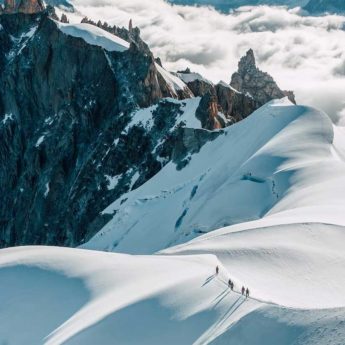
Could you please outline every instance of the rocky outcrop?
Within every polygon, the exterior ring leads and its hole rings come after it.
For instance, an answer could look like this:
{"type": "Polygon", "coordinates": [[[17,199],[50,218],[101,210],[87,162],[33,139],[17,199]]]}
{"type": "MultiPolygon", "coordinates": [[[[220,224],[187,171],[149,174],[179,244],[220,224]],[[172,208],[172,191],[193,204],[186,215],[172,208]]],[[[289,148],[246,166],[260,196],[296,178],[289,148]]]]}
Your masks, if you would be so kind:
{"type": "Polygon", "coordinates": [[[210,130],[220,129],[242,120],[248,116],[261,106],[257,101],[245,94],[241,93],[234,89],[229,85],[223,82],[221,82],[211,88],[203,95],[196,113],[197,117],[201,122],[203,128],[210,130]]]}
{"type": "Polygon", "coordinates": [[[228,120],[230,124],[240,121],[248,116],[261,106],[259,103],[251,97],[234,89],[229,85],[223,82],[219,82],[215,87],[218,103],[220,110],[225,116],[228,120]]]}
{"type": "Polygon", "coordinates": [[[244,57],[242,57],[238,65],[238,71],[232,75],[230,84],[234,89],[251,97],[262,106],[269,101],[274,99],[278,99],[288,97],[291,102],[295,103],[295,98],[292,91],[284,91],[280,89],[272,77],[267,73],[263,72],[257,68],[253,50],[251,48],[244,57]]]}
{"type": "Polygon", "coordinates": [[[188,87],[196,97],[200,96],[201,97],[205,95],[206,93],[214,91],[214,87],[213,83],[206,79],[201,76],[200,74],[196,73],[192,73],[188,67],[186,70],[177,72],[176,75],[184,82],[185,82],[188,87]]]}
{"type": "Polygon", "coordinates": [[[223,134],[225,132],[219,131],[206,131],[198,129],[190,128],[186,128],[180,127],[174,134],[173,143],[171,146],[172,150],[171,153],[171,157],[172,161],[176,163],[177,169],[180,170],[184,168],[189,163],[192,154],[199,152],[202,147],[207,143],[217,138],[218,136],[223,134]]]}
{"type": "Polygon", "coordinates": [[[43,0],[5,0],[4,3],[4,12],[9,14],[18,13],[32,14],[44,11],[44,5],[42,1],[43,0]]]}
{"type": "Polygon", "coordinates": [[[199,106],[196,111],[196,116],[201,122],[203,128],[210,130],[220,129],[226,127],[227,124],[224,118],[220,114],[217,97],[214,91],[209,91],[202,97],[199,106]]]}
{"type": "Polygon", "coordinates": [[[295,103],[295,98],[292,91],[282,91],[270,75],[262,71],[257,68],[253,50],[249,50],[245,56],[240,59],[238,72],[234,73],[231,81],[231,85],[224,82],[221,82],[216,85],[196,73],[192,73],[189,69],[176,73],[187,85],[194,95],[202,98],[197,113],[198,118],[201,120],[203,128],[211,130],[222,128],[242,120],[269,101],[286,97],[295,103]]]}

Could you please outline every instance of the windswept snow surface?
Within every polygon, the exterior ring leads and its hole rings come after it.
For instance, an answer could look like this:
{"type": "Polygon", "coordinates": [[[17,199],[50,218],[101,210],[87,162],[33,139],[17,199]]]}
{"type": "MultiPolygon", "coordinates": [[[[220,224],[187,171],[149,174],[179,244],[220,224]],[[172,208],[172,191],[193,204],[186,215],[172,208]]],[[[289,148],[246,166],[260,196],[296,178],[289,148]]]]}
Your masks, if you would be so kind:
{"type": "MultiPolygon", "coordinates": [[[[115,344],[128,345],[138,344],[149,345],[159,344],[172,345],[230,344],[243,345],[273,345],[342,344],[345,334],[345,308],[308,310],[286,308],[257,300],[254,293],[253,298],[246,299],[238,293],[240,288],[252,274],[256,275],[256,266],[252,264],[250,274],[247,268],[244,282],[229,272],[214,255],[150,256],[135,256],[64,248],[44,247],[20,247],[1,250],[0,263],[0,299],[1,303],[0,318],[0,343],[15,345],[59,345],[63,344],[76,345],[111,345],[115,344]],[[231,292],[226,283],[230,277],[235,281],[235,291],[231,292]],[[220,275],[215,275],[216,264],[220,267],[220,275]]],[[[267,293],[272,290],[267,286],[267,293]]]]}
{"type": "Polygon", "coordinates": [[[234,293],[230,294],[224,281],[229,278],[225,270],[217,278],[214,274],[215,266],[220,263],[212,255],[175,257],[143,256],[134,256],[60,248],[38,247],[24,247],[3,250],[0,259],[0,297],[1,301],[0,344],[50,345],[57,344],[101,345],[112,344],[205,344],[220,331],[224,332],[230,321],[221,318],[231,305],[233,320],[261,306],[256,301],[247,301],[245,306],[241,307],[245,302],[244,298],[234,293]],[[214,332],[213,328],[218,322],[223,322],[214,332]]]}
{"type": "Polygon", "coordinates": [[[109,51],[123,52],[129,48],[129,43],[118,37],[102,29],[90,24],[85,23],[75,24],[68,24],[55,21],[60,30],[67,35],[76,37],[81,38],[86,42],[92,45],[100,46],[106,50],[109,51]]]}
{"type": "Polygon", "coordinates": [[[342,135],[341,129],[334,126],[326,114],[308,107],[292,105],[287,99],[272,102],[261,108],[243,121],[227,129],[215,140],[205,145],[198,154],[193,155],[188,165],[182,170],[177,170],[174,163],[170,163],[148,182],[109,206],[104,212],[110,214],[116,213],[111,220],[96,236],[82,247],[91,249],[142,254],[152,253],[175,244],[183,243],[204,233],[230,225],[261,219],[254,227],[307,223],[322,223],[345,226],[345,218],[343,212],[345,205],[345,172],[343,140],[337,138],[342,135]]]}
{"type": "Polygon", "coordinates": [[[196,239],[188,243],[162,251],[162,253],[180,255],[201,254],[214,253],[237,281],[244,282],[249,286],[252,294],[257,299],[291,308],[318,309],[345,307],[345,296],[344,292],[345,280],[345,253],[344,249],[345,237],[345,228],[340,226],[312,223],[265,226],[260,227],[256,221],[249,224],[242,224],[217,230],[196,239]]]}

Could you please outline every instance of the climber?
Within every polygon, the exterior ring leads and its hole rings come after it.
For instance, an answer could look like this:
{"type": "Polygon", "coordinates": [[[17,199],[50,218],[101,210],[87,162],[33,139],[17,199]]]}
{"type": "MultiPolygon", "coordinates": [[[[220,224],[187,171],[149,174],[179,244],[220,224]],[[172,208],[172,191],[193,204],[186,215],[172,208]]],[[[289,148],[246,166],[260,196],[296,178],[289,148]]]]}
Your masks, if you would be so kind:
{"type": "Polygon", "coordinates": [[[228,283],[229,288],[231,288],[232,284],[231,278],[230,280],[229,278],[228,283]]]}
{"type": "Polygon", "coordinates": [[[231,288],[232,292],[234,288],[234,283],[232,281],[231,283],[231,288]]]}
{"type": "Polygon", "coordinates": [[[243,285],[241,291],[242,291],[242,295],[246,294],[245,293],[245,287],[243,285]]]}
{"type": "Polygon", "coordinates": [[[247,287],[246,292],[246,298],[248,298],[250,293],[249,289],[247,287]]]}
{"type": "Polygon", "coordinates": [[[216,275],[218,275],[219,271],[219,266],[216,266],[216,275]]]}

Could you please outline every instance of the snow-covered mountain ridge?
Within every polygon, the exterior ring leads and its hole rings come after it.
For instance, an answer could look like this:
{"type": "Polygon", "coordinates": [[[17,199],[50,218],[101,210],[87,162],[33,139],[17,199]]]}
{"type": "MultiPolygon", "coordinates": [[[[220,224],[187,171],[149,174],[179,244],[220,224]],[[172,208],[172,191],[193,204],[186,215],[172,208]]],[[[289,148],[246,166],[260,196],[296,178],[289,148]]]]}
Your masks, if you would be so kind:
{"type": "Polygon", "coordinates": [[[36,14],[8,13],[0,15],[0,87],[0,157],[1,247],[22,244],[83,245],[79,248],[32,246],[1,249],[0,257],[0,344],[22,345],[53,344],[114,345],[152,344],[321,345],[343,345],[345,337],[345,300],[343,292],[345,281],[344,225],[345,187],[345,144],[343,127],[333,124],[328,115],[316,109],[292,103],[294,94],[281,90],[271,77],[258,69],[251,49],[242,59],[230,85],[224,81],[216,85],[199,75],[188,70],[177,73],[168,72],[140,38],[140,31],[130,25],[128,30],[105,25],[60,23],[53,12],[36,14]],[[241,293],[242,285],[250,290],[248,299],[241,293]],[[234,291],[229,287],[229,278],[234,284],[234,291]]]}
{"type": "Polygon", "coordinates": [[[345,207],[342,191],[344,184],[345,168],[343,158],[342,129],[334,126],[326,114],[307,107],[295,106],[287,100],[272,102],[259,109],[246,119],[225,130],[223,134],[203,147],[198,154],[192,156],[187,166],[181,171],[175,169],[174,164],[169,163],[160,172],[144,185],[120,199],[106,209],[104,213],[115,214],[112,219],[97,236],[84,246],[87,248],[135,253],[152,253],[176,243],[184,242],[201,234],[225,226],[262,218],[259,224],[267,219],[273,219],[271,225],[317,222],[330,224],[345,225],[340,211],[345,207]]]}

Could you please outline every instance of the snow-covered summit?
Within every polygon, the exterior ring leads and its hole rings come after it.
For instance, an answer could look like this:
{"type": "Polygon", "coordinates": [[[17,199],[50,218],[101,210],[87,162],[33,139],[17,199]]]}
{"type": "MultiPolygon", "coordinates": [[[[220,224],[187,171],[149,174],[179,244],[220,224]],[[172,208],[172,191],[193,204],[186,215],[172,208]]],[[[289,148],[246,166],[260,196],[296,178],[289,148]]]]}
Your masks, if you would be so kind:
{"type": "Polygon", "coordinates": [[[187,84],[196,80],[203,81],[212,85],[213,83],[209,80],[204,77],[200,74],[195,72],[186,73],[182,73],[178,72],[180,73],[176,73],[179,78],[185,83],[187,84]]]}
{"type": "Polygon", "coordinates": [[[81,38],[86,42],[92,45],[96,45],[101,47],[108,51],[112,51],[123,52],[129,48],[129,43],[122,39],[96,26],[87,23],[73,24],[62,23],[55,21],[61,31],[67,35],[76,37],[81,38]]]}

